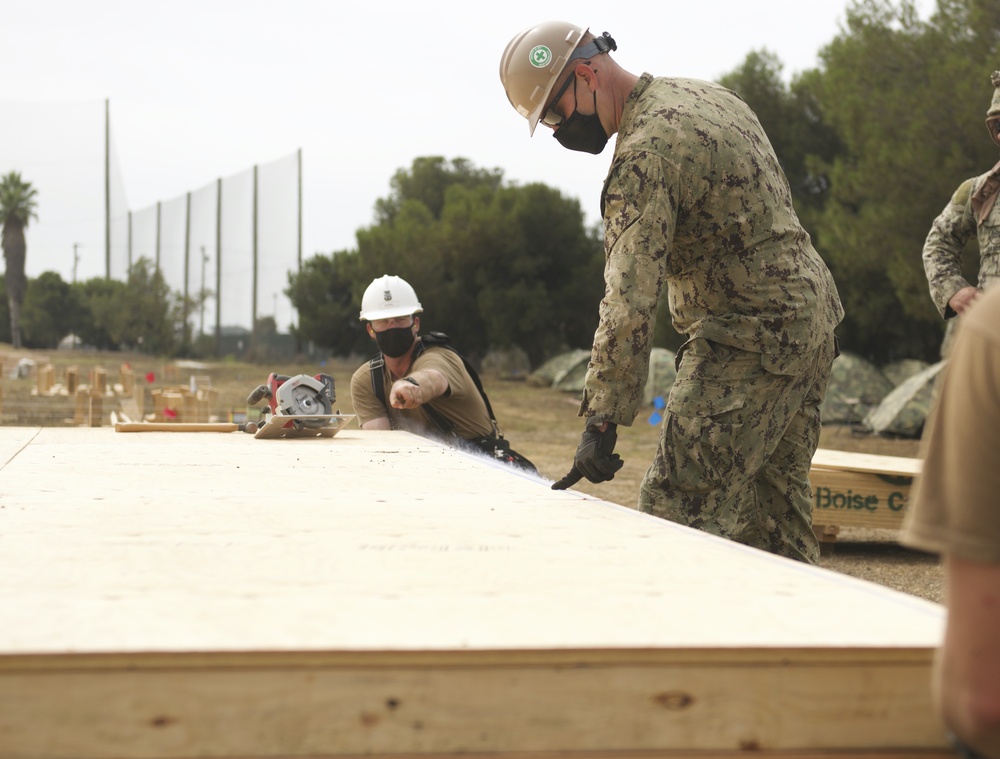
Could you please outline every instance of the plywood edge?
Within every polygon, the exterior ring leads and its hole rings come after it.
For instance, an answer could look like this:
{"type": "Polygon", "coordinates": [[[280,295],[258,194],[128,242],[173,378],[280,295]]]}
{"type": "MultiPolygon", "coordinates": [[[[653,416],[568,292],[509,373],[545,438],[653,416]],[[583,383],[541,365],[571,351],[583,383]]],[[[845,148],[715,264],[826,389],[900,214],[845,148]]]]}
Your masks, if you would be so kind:
{"type": "MultiPolygon", "coordinates": [[[[786,750],[770,751],[765,749],[743,750],[661,750],[647,751],[603,749],[597,753],[590,751],[544,751],[492,753],[488,755],[494,759],[747,759],[748,755],[755,758],[794,759],[956,759],[952,749],[889,749],[875,752],[852,749],[835,751],[790,751],[786,750]]],[[[484,759],[483,752],[467,753],[450,753],[392,753],[392,759],[484,759]]],[[[373,759],[371,754],[327,754],[311,756],[307,759],[373,759]]],[[[259,759],[259,757],[244,756],[232,759],[259,759]]]]}
{"type": "Polygon", "coordinates": [[[231,669],[390,668],[577,667],[658,666],[745,667],[857,665],[907,666],[931,664],[934,651],[931,647],[881,647],[751,648],[505,649],[455,651],[302,651],[77,653],[57,654],[21,654],[0,656],[0,673],[13,672],[211,669],[231,669]]]}
{"type": "Polygon", "coordinates": [[[875,474],[913,477],[920,473],[922,464],[921,459],[858,453],[821,448],[816,450],[812,460],[812,467],[875,474]]]}
{"type": "Polygon", "coordinates": [[[774,665],[768,666],[657,666],[635,663],[618,667],[546,666],[280,668],[174,671],[140,669],[59,673],[0,673],[0,729],[12,756],[45,756],[49,759],[102,759],[109,756],[283,756],[439,754],[515,754],[547,748],[556,754],[604,756],[610,752],[674,751],[676,756],[735,755],[735,748],[758,756],[890,754],[894,750],[944,749],[946,741],[931,704],[929,662],[903,666],[831,663],[802,666],[774,665]]]}

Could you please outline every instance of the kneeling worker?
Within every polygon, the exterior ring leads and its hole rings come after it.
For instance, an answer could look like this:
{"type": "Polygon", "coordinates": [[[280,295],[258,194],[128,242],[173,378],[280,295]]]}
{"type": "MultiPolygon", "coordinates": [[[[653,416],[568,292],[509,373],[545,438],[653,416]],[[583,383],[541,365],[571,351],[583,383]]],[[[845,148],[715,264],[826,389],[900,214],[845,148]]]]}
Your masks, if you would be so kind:
{"type": "Polygon", "coordinates": [[[484,451],[495,458],[533,469],[528,461],[511,450],[499,432],[488,399],[474,370],[461,355],[449,346],[447,337],[438,333],[419,337],[421,305],[412,287],[400,277],[385,274],[371,283],[363,295],[360,316],[381,352],[354,372],[351,383],[352,399],[359,423],[364,430],[401,429],[471,450],[484,451]]]}

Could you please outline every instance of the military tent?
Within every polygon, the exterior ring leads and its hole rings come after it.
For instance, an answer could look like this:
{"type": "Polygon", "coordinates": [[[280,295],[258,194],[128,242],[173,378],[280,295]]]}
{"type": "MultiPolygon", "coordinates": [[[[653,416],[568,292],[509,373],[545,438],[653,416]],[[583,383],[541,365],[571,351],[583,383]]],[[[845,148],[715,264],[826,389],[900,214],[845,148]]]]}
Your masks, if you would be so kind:
{"type": "MultiPolygon", "coordinates": [[[[676,376],[674,361],[675,354],[671,351],[663,348],[653,348],[651,352],[646,384],[645,384],[643,400],[646,405],[652,404],[655,397],[659,396],[665,399],[670,390],[676,376]]],[[[560,390],[567,392],[582,392],[589,361],[589,352],[585,359],[570,367],[562,376],[557,378],[553,386],[560,390]]]]}
{"type": "Polygon", "coordinates": [[[586,355],[569,367],[561,374],[556,377],[552,386],[561,391],[578,393],[582,391],[589,363],[590,353],[586,351],[586,355]]]}
{"type": "Polygon", "coordinates": [[[655,398],[660,397],[665,400],[673,384],[677,374],[675,366],[675,352],[661,348],[653,348],[650,357],[649,372],[644,392],[644,404],[649,405],[653,404],[655,398]]]}
{"type": "Polygon", "coordinates": [[[935,380],[946,362],[942,361],[929,367],[905,380],[885,397],[878,406],[871,410],[864,419],[864,427],[875,434],[888,434],[911,437],[919,437],[932,402],[935,380]]]}
{"type": "Polygon", "coordinates": [[[528,384],[537,387],[551,387],[582,361],[585,366],[590,356],[590,350],[575,349],[558,355],[545,362],[529,375],[527,379],[528,384]]]}
{"type": "Polygon", "coordinates": [[[929,364],[924,361],[916,359],[904,359],[888,364],[882,368],[882,372],[891,383],[893,387],[897,387],[909,378],[919,373],[928,368],[929,364]]]}
{"type": "Polygon", "coordinates": [[[858,355],[844,351],[833,363],[831,379],[826,398],[821,406],[822,422],[826,424],[857,424],[862,422],[869,411],[877,406],[893,388],[892,384],[878,368],[858,355]]]}

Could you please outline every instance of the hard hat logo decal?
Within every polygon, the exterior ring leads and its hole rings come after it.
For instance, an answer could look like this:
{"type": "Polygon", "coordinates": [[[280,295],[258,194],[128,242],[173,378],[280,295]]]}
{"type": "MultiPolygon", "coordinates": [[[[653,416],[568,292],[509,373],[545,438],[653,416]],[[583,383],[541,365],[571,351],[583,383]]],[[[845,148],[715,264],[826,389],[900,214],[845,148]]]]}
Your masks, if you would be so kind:
{"type": "Polygon", "coordinates": [[[542,68],[548,65],[552,59],[552,54],[550,49],[544,45],[537,45],[529,52],[529,59],[532,65],[538,68],[542,68]]]}
{"type": "Polygon", "coordinates": [[[389,290],[385,290],[383,294],[383,299],[386,301],[391,301],[392,299],[391,291],[389,290]]]}

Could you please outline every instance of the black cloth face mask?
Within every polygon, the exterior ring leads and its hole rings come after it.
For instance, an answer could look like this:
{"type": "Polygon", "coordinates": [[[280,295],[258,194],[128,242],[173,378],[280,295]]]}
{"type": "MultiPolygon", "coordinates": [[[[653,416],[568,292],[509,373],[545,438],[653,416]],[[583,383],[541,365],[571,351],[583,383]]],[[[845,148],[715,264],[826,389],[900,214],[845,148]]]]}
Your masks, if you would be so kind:
{"type": "Polygon", "coordinates": [[[413,333],[412,326],[393,328],[380,332],[375,332],[375,340],[381,352],[387,356],[394,358],[398,358],[404,355],[413,344],[415,339],[413,333]]]}
{"type": "MultiPolygon", "coordinates": [[[[565,148],[576,151],[594,154],[600,154],[607,144],[609,137],[605,132],[597,113],[596,96],[596,91],[594,97],[595,113],[588,115],[581,114],[575,107],[573,112],[553,134],[556,140],[565,148]]],[[[576,99],[576,84],[574,80],[574,99],[576,99]]]]}

